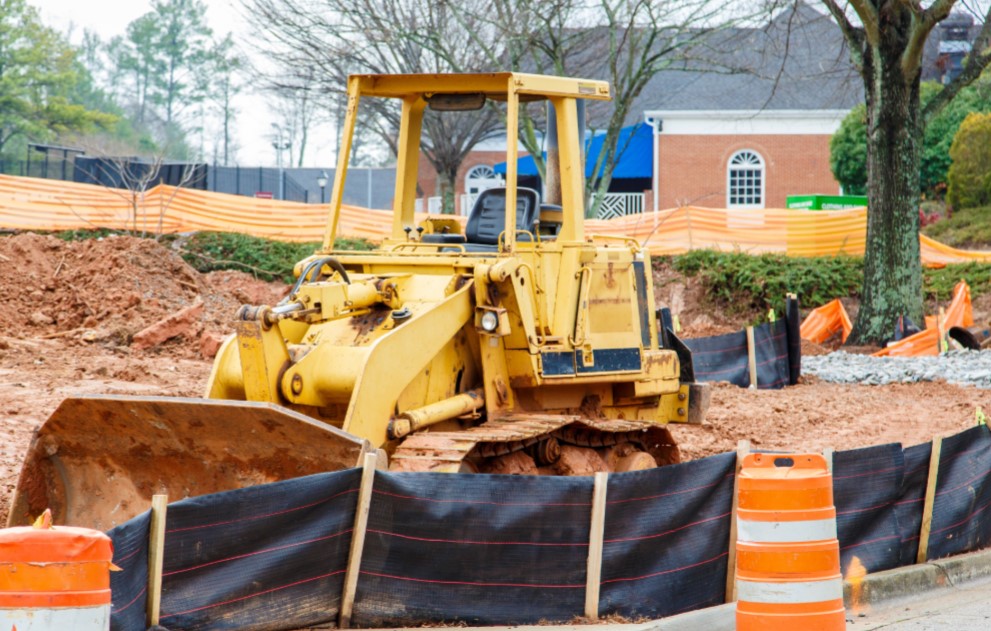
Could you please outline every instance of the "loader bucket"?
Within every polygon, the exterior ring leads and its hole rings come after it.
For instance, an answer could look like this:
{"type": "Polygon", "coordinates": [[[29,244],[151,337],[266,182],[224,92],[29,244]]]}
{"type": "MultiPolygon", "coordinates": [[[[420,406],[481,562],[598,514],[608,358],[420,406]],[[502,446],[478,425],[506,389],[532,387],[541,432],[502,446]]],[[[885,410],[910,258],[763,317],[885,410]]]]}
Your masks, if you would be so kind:
{"type": "Polygon", "coordinates": [[[147,510],[153,494],[167,494],[170,501],[356,466],[364,452],[371,449],[370,444],[329,425],[283,407],[265,403],[187,398],[104,396],[67,398],[35,434],[17,482],[7,525],[25,525],[47,508],[52,508],[56,523],[106,530],[147,510]]]}

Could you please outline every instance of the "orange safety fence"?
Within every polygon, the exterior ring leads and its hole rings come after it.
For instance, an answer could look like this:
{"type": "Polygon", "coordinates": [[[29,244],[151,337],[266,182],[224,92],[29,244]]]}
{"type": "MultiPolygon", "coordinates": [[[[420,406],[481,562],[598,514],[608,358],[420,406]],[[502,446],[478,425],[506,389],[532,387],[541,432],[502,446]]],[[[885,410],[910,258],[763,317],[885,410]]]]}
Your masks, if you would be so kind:
{"type": "MultiPolygon", "coordinates": [[[[98,227],[151,232],[179,232],[201,230],[231,231],[286,241],[322,241],[330,205],[271,200],[158,185],[132,201],[130,192],[96,185],[0,175],[0,227],[9,229],[60,230],[98,227]]],[[[720,209],[696,207],[682,207],[603,220],[586,220],[586,234],[630,238],[655,255],[671,255],[699,249],[810,256],[863,255],[865,247],[866,208],[825,211],[781,209],[720,209]]],[[[391,233],[391,212],[344,205],[338,228],[338,235],[380,241],[391,233]]],[[[923,264],[938,266],[956,262],[991,261],[991,252],[959,250],[920,236],[923,264]]]]}
{"type": "Polygon", "coordinates": [[[938,316],[926,318],[926,329],[896,342],[892,343],[872,355],[876,356],[905,357],[938,355],[944,347],[949,329],[953,327],[968,327],[973,325],[973,321],[970,287],[962,280],[954,287],[953,296],[950,306],[938,316]]]}
{"type": "Polygon", "coordinates": [[[801,325],[800,330],[800,337],[813,343],[822,344],[836,333],[841,331],[841,342],[845,343],[852,329],[852,325],[846,310],[838,298],[811,311],[801,325]]]}

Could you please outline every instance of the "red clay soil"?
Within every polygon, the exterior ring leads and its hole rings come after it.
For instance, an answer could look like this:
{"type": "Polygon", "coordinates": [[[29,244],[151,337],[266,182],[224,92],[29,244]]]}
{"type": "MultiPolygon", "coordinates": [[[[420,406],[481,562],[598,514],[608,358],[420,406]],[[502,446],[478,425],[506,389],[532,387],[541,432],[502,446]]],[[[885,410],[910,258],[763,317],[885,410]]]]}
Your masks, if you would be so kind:
{"type": "MultiPolygon", "coordinates": [[[[261,282],[237,271],[200,274],[183,262],[176,252],[154,241],[125,237],[67,243],[53,237],[23,234],[0,238],[0,525],[6,521],[9,500],[31,434],[66,396],[82,394],[114,394],[200,396],[210,371],[210,360],[201,353],[202,338],[229,333],[233,314],[242,303],[272,304],[287,291],[284,284],[261,282]],[[206,305],[200,322],[184,334],[142,352],[129,346],[135,333],[200,300],[206,305]]],[[[753,391],[716,384],[706,424],[673,429],[685,457],[694,458],[731,450],[742,437],[768,449],[842,449],[898,441],[908,444],[929,440],[935,433],[961,430],[973,424],[975,406],[991,409],[991,391],[934,383],[913,385],[861,386],[824,384],[806,377],[800,385],[776,391],[753,391]]],[[[677,310],[689,336],[713,335],[738,330],[744,323],[705,306],[701,290],[685,279],[672,279],[656,289],[656,300],[677,310]]],[[[824,348],[805,344],[806,353],[823,352],[824,348]]]]}

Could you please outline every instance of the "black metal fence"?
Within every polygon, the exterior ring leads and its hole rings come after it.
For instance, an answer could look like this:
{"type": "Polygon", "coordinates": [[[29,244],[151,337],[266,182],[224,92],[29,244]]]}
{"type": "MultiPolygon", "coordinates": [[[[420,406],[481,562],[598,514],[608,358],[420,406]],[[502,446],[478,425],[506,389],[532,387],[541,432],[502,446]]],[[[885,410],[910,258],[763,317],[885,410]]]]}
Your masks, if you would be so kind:
{"type": "MultiPolygon", "coordinates": [[[[290,168],[230,166],[212,166],[195,163],[169,163],[162,166],[162,178],[156,177],[147,183],[149,187],[162,182],[192,188],[252,197],[259,196],[304,203],[325,203],[329,201],[335,170],[331,168],[290,168]],[[169,176],[191,170],[197,174],[193,181],[169,176]]],[[[130,173],[141,168],[142,162],[122,163],[116,160],[87,156],[55,157],[44,155],[36,159],[26,160],[0,160],[0,174],[89,183],[120,188],[128,186],[118,178],[103,175],[114,169],[99,168],[100,163],[115,164],[117,170],[130,173]]],[[[391,206],[395,183],[395,170],[391,168],[351,168],[344,193],[344,203],[369,208],[387,208],[391,206]]]]}

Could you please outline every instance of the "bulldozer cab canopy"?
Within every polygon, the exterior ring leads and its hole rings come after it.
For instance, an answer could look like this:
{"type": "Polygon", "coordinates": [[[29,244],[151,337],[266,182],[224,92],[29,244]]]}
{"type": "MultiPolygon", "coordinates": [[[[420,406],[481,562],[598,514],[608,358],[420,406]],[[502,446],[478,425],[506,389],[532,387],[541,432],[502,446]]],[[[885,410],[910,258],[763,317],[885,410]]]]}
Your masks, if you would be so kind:
{"type": "MultiPolygon", "coordinates": [[[[325,250],[333,249],[359,106],[362,98],[389,98],[401,101],[402,112],[397,144],[396,183],[393,205],[393,222],[390,241],[404,241],[415,227],[414,211],[417,197],[417,185],[422,123],[425,109],[446,112],[479,109],[489,100],[505,103],[506,147],[505,209],[518,208],[527,202],[519,200],[517,165],[518,160],[519,108],[521,103],[548,100],[553,104],[558,128],[561,196],[561,227],[557,237],[560,241],[579,241],[584,239],[584,170],[581,161],[581,146],[578,134],[577,99],[610,100],[610,92],[608,82],[563,77],[504,72],[472,74],[439,74],[351,75],[348,81],[348,104],[330,205],[330,215],[323,245],[325,250]]],[[[532,226],[517,226],[517,213],[505,212],[505,225],[498,238],[498,249],[502,252],[513,252],[518,233],[530,230],[532,226]]]]}
{"type": "Polygon", "coordinates": [[[361,96],[400,98],[409,98],[422,95],[483,93],[494,100],[505,101],[510,93],[515,93],[524,101],[542,100],[553,97],[564,97],[603,100],[610,99],[608,82],[560,77],[507,72],[497,73],[465,74],[440,74],[352,75],[349,80],[358,82],[361,96]]]}

